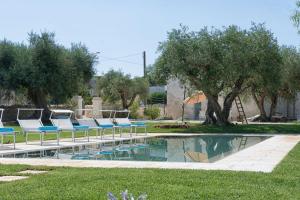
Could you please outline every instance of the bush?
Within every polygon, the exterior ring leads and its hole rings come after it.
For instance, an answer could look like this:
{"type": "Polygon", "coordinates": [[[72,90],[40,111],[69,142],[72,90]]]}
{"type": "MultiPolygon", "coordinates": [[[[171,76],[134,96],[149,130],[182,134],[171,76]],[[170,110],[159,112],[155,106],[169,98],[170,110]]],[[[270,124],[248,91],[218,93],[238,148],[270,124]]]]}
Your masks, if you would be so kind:
{"type": "Polygon", "coordinates": [[[129,117],[132,119],[136,119],[141,118],[141,117],[138,112],[140,106],[139,105],[138,101],[136,101],[129,107],[130,115],[129,117]]]}
{"type": "Polygon", "coordinates": [[[166,93],[159,92],[155,92],[153,93],[148,97],[147,102],[149,104],[166,104],[167,100],[167,96],[166,93]]]}
{"type": "Polygon", "coordinates": [[[152,107],[145,108],[144,111],[144,115],[148,117],[148,118],[154,120],[152,119],[157,119],[160,115],[160,108],[156,106],[152,106],[152,107]]]}

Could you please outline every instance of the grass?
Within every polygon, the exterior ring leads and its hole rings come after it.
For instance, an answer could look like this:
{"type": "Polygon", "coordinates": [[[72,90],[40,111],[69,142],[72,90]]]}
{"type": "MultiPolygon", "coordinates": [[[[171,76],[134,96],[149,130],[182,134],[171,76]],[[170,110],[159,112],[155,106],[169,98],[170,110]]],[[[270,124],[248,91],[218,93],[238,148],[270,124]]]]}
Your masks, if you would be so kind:
{"type": "Polygon", "coordinates": [[[300,144],[298,144],[272,173],[239,172],[223,171],[187,170],[140,169],[108,169],[86,168],[81,169],[77,168],[59,168],[35,167],[20,165],[0,165],[0,175],[17,175],[17,172],[26,169],[37,169],[50,170],[47,174],[35,175],[31,175],[29,179],[6,183],[0,183],[0,199],[102,199],[106,199],[106,194],[110,191],[117,194],[126,189],[136,195],[144,192],[148,194],[149,200],[170,199],[174,200],[179,199],[203,199],[207,200],[212,199],[273,199],[299,199],[300,195],[300,144]]]}
{"type": "MultiPolygon", "coordinates": [[[[156,125],[162,125],[165,123],[147,123],[149,133],[252,133],[257,134],[261,133],[280,134],[300,134],[300,123],[286,124],[260,124],[238,125],[234,125],[222,127],[222,126],[207,125],[195,124],[190,124],[190,128],[172,128],[168,129],[164,128],[155,128],[156,125]]],[[[39,140],[39,134],[29,134],[29,141],[39,140]]],[[[25,142],[25,136],[21,134],[17,134],[17,142],[25,142]]],[[[62,132],[61,138],[71,138],[71,132],[62,132]]],[[[56,134],[46,134],[45,139],[46,140],[52,139],[56,139],[56,134]]],[[[12,143],[12,137],[5,137],[4,143],[12,143]]],[[[76,133],[76,137],[82,137],[85,135],[81,132],[76,133]]],[[[21,131],[20,126],[9,126],[15,128],[16,131],[21,131]]],[[[90,136],[95,136],[97,131],[90,131],[90,136]]],[[[106,133],[111,133],[108,129],[106,133]]]]}
{"type": "MultiPolygon", "coordinates": [[[[152,123],[150,123],[148,128],[149,132],[157,133],[158,132],[163,133],[167,132],[174,133],[255,133],[262,133],[283,134],[296,134],[300,133],[300,124],[296,123],[290,124],[247,124],[249,125],[244,124],[225,126],[208,125],[196,124],[189,124],[190,128],[174,128],[170,129],[162,128],[155,128],[158,124],[152,123]]],[[[162,125],[163,125],[163,123],[159,124],[162,125]]]]}

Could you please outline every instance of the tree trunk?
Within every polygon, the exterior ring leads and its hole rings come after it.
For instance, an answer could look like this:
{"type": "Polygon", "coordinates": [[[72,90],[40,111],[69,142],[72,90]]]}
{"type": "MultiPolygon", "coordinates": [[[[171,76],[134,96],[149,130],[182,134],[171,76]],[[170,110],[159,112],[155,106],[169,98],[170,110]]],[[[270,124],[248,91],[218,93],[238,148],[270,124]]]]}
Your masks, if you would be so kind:
{"type": "Polygon", "coordinates": [[[127,100],[127,99],[124,93],[120,93],[122,105],[123,109],[126,110],[128,109],[127,100]]]}
{"type": "Polygon", "coordinates": [[[260,120],[263,121],[268,121],[268,120],[265,109],[264,104],[266,95],[265,93],[261,93],[259,96],[259,97],[256,95],[254,91],[252,91],[252,95],[258,108],[260,112],[260,120]]]}
{"type": "MultiPolygon", "coordinates": [[[[40,108],[44,109],[42,119],[44,121],[49,121],[50,113],[50,109],[49,111],[48,104],[46,99],[46,95],[39,89],[34,90],[29,88],[28,95],[32,102],[35,106],[36,108],[40,108]]],[[[36,117],[39,117],[39,115],[38,113],[34,113],[35,118],[36,117]]]]}
{"type": "Polygon", "coordinates": [[[228,118],[226,118],[223,114],[222,109],[218,102],[218,95],[209,95],[208,93],[207,97],[209,102],[210,101],[211,102],[211,106],[216,116],[216,120],[215,124],[220,125],[227,125],[231,123],[228,122],[228,118]]]}
{"type": "Polygon", "coordinates": [[[211,100],[208,99],[206,112],[205,115],[205,121],[202,123],[205,125],[212,124],[216,124],[217,120],[215,116],[214,115],[214,108],[213,108],[211,100]]]}
{"type": "Polygon", "coordinates": [[[131,107],[131,106],[134,102],[137,96],[137,94],[134,94],[130,100],[128,105],[127,106],[128,108],[131,107]]]}
{"type": "Polygon", "coordinates": [[[270,101],[271,99],[270,112],[268,118],[271,122],[272,118],[275,114],[277,103],[278,99],[278,95],[276,94],[272,95],[271,94],[270,101]]]}

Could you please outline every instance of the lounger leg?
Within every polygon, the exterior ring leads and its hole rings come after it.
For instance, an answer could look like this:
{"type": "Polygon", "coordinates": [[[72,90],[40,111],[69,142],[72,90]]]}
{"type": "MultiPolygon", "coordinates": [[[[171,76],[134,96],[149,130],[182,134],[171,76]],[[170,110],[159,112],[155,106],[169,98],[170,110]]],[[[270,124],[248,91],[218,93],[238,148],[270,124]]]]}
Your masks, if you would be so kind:
{"type": "Polygon", "coordinates": [[[42,145],[42,133],[40,133],[40,145],[42,145]]]}
{"type": "Polygon", "coordinates": [[[113,140],[115,139],[115,128],[112,128],[113,140]]]}
{"type": "Polygon", "coordinates": [[[87,129],[86,132],[88,139],[88,143],[89,141],[89,131],[87,129]]]}
{"type": "Polygon", "coordinates": [[[73,130],[72,132],[72,138],[73,142],[75,142],[75,138],[74,135],[75,134],[73,130]]]}
{"type": "Polygon", "coordinates": [[[60,135],[59,131],[57,131],[57,145],[59,145],[59,135],[60,135]]]}
{"type": "Polygon", "coordinates": [[[105,133],[105,129],[103,129],[101,135],[101,140],[102,140],[104,136],[103,136],[105,133]]]}
{"type": "Polygon", "coordinates": [[[130,136],[132,139],[132,132],[133,128],[131,126],[130,128],[130,136]]]}
{"type": "Polygon", "coordinates": [[[1,138],[1,144],[3,147],[3,143],[4,137],[2,133],[1,138]]]}
{"type": "Polygon", "coordinates": [[[99,128],[97,128],[96,137],[96,139],[98,139],[99,133],[99,128]]]}
{"type": "Polygon", "coordinates": [[[15,148],[16,138],[16,134],[15,131],[13,137],[14,135],[14,150],[15,148]]]}
{"type": "Polygon", "coordinates": [[[26,141],[26,145],[28,142],[28,135],[26,131],[25,133],[26,141]]]}
{"type": "Polygon", "coordinates": [[[145,136],[147,136],[147,127],[145,125],[145,136]]]}

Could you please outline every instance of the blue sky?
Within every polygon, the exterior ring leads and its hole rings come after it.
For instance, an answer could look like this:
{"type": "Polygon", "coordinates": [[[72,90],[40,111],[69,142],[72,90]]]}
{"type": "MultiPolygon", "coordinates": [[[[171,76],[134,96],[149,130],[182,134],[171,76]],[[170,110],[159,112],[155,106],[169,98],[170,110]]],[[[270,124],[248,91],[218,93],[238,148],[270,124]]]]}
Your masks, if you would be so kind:
{"type": "Polygon", "coordinates": [[[0,39],[6,38],[16,42],[26,42],[28,32],[33,31],[38,32],[46,30],[55,32],[57,41],[65,46],[69,46],[71,42],[82,42],[93,52],[99,52],[99,63],[96,67],[98,75],[112,68],[121,70],[134,76],[139,76],[143,75],[142,58],[142,51],[147,51],[147,64],[152,64],[157,57],[156,50],[159,42],[165,40],[167,31],[179,27],[180,23],[189,26],[191,30],[198,30],[205,26],[213,26],[218,28],[229,25],[234,24],[244,28],[250,28],[251,22],[266,23],[267,27],[273,31],[280,44],[299,46],[300,42],[300,36],[290,20],[290,16],[295,8],[295,0],[189,0],[153,0],[149,1],[143,0],[75,0],[28,0],[24,1],[16,0],[0,0],[0,39]]]}

